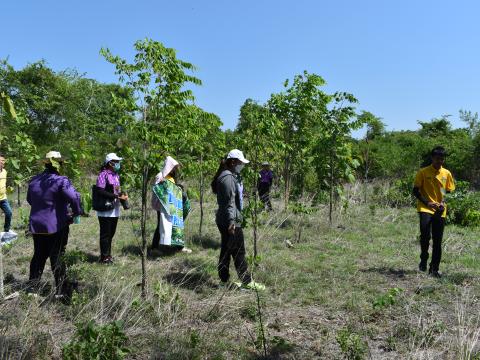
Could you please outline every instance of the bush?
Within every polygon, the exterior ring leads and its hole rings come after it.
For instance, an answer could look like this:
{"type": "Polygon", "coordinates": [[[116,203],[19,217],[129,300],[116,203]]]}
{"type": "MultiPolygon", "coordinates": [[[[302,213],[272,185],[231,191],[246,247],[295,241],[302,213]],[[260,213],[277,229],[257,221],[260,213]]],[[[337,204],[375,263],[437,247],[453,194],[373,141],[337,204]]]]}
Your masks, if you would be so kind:
{"type": "Polygon", "coordinates": [[[448,208],[447,209],[447,223],[460,225],[463,226],[480,226],[480,193],[468,191],[468,183],[462,182],[458,182],[457,187],[457,191],[450,195],[447,201],[448,208]]]}
{"type": "Polygon", "coordinates": [[[384,308],[393,305],[397,302],[397,297],[403,290],[404,289],[394,287],[390,289],[384,294],[381,295],[376,298],[372,304],[372,305],[374,309],[379,308],[384,308]]]}
{"type": "Polygon", "coordinates": [[[89,322],[77,325],[77,329],[72,341],[63,346],[62,352],[64,360],[122,360],[130,351],[126,346],[127,338],[122,329],[122,322],[118,321],[103,325],[98,325],[92,320],[89,322]]]}
{"type": "Polygon", "coordinates": [[[347,327],[340,330],[337,334],[336,339],[345,358],[349,360],[360,360],[364,359],[367,351],[367,347],[361,336],[352,331],[349,327],[347,327]]]}

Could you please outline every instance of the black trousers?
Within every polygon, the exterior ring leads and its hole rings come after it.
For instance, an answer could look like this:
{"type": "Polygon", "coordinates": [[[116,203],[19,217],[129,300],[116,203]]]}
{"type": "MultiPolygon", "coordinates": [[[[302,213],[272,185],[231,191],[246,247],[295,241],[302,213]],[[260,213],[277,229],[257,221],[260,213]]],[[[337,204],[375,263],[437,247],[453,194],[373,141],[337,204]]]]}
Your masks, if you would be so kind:
{"type": "Polygon", "coordinates": [[[245,250],[244,237],[242,228],[236,226],[234,235],[228,233],[227,227],[218,227],[221,234],[221,248],[218,266],[218,272],[221,282],[227,282],[230,276],[229,274],[230,258],[233,258],[235,267],[238,275],[243,284],[247,284],[251,282],[251,276],[248,271],[247,263],[245,257],[246,252],[245,250]]]}
{"type": "Polygon", "coordinates": [[[47,259],[50,258],[51,267],[55,280],[57,294],[63,294],[66,286],[66,267],[63,258],[68,240],[69,230],[69,226],[67,226],[63,229],[55,234],[33,234],[34,246],[34,254],[30,264],[30,273],[29,278],[32,285],[37,285],[42,276],[47,259]]]}
{"type": "Polygon", "coordinates": [[[156,211],[157,215],[157,225],[152,241],[152,248],[159,248],[160,236],[159,228],[160,226],[160,212],[158,211],[156,211]]]}
{"type": "Polygon", "coordinates": [[[118,221],[118,217],[98,217],[99,222],[100,226],[100,245],[101,261],[107,257],[111,256],[111,248],[112,240],[115,234],[117,226],[118,221]]]}
{"type": "Polygon", "coordinates": [[[445,218],[443,218],[438,214],[433,215],[428,213],[419,212],[420,222],[420,234],[421,256],[420,254],[421,264],[426,265],[429,257],[428,249],[429,250],[430,239],[432,239],[432,258],[430,264],[430,271],[438,271],[442,252],[441,246],[445,224],[445,218]]]}
{"type": "Polygon", "coordinates": [[[264,205],[267,209],[272,210],[272,207],[270,199],[270,185],[266,183],[259,183],[258,188],[259,195],[260,199],[264,205]]]}

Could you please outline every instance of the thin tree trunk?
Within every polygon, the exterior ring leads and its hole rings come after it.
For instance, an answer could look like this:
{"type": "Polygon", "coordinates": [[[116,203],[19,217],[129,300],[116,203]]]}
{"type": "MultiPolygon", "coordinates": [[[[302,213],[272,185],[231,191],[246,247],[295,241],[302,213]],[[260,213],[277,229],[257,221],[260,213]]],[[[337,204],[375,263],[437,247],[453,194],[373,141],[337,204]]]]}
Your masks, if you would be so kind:
{"type": "MultiPolygon", "coordinates": [[[[143,173],[142,178],[142,195],[141,218],[141,225],[142,247],[142,252],[141,250],[142,256],[141,262],[142,270],[142,297],[145,298],[146,296],[147,275],[146,266],[147,246],[146,229],[146,224],[147,202],[147,194],[148,172],[147,165],[144,165],[143,173]]],[[[146,150],[143,151],[146,152],[146,150]]]]}
{"type": "Polygon", "coordinates": [[[204,198],[204,184],[203,163],[203,154],[201,154],[200,157],[200,186],[199,188],[200,196],[199,200],[200,204],[200,218],[199,229],[199,233],[200,237],[202,235],[202,231],[204,214],[203,202],[204,198]]]}
{"type": "Polygon", "coordinates": [[[255,165],[254,169],[256,182],[255,180],[254,184],[255,188],[254,199],[254,203],[253,222],[253,226],[254,248],[254,261],[256,261],[257,255],[258,254],[257,247],[257,238],[258,216],[258,203],[257,199],[258,181],[258,176],[257,161],[257,157],[255,157],[255,165]]]}
{"type": "Polygon", "coordinates": [[[284,192],[284,204],[285,210],[287,210],[289,201],[290,189],[290,183],[289,164],[289,158],[287,154],[285,154],[285,158],[284,177],[284,183],[285,181],[284,187],[285,185],[284,192]]]}
{"type": "Polygon", "coordinates": [[[21,205],[21,201],[20,197],[21,191],[21,186],[19,185],[17,185],[17,204],[19,208],[21,205]]]}
{"type": "Polygon", "coordinates": [[[336,140],[334,135],[331,149],[330,158],[330,184],[329,215],[329,221],[330,225],[332,224],[333,220],[333,206],[334,188],[334,184],[335,180],[334,175],[334,168],[335,164],[334,160],[335,152],[335,144],[336,140]]]}
{"type": "Polygon", "coordinates": [[[364,158],[365,158],[365,164],[364,183],[364,203],[367,203],[367,199],[368,183],[369,163],[369,144],[367,139],[367,147],[364,158]]]}
{"type": "MultiPolygon", "coordinates": [[[[147,152],[147,145],[146,138],[142,146],[143,148],[143,158],[142,181],[142,189],[141,220],[141,232],[142,240],[141,263],[142,276],[141,289],[141,294],[142,298],[146,298],[147,292],[147,272],[146,265],[147,249],[146,226],[147,204],[147,195],[148,175],[147,152]]],[[[144,107],[143,114],[143,119],[144,125],[146,128],[147,119],[146,115],[146,110],[144,107]]]]}

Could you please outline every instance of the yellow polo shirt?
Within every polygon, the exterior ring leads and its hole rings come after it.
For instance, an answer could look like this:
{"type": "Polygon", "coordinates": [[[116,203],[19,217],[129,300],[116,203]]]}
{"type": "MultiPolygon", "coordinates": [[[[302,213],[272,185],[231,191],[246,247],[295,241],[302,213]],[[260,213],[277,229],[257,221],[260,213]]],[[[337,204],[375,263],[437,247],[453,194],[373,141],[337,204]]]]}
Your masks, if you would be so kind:
{"type": "Polygon", "coordinates": [[[7,198],[7,190],[6,185],[7,175],[7,171],[4,169],[3,168],[0,172],[0,201],[8,199],[7,198]]]}
{"type": "MultiPolygon", "coordinates": [[[[451,172],[442,167],[438,170],[431,165],[419,170],[415,178],[414,186],[419,188],[421,194],[427,201],[432,202],[441,203],[444,199],[444,194],[455,190],[455,185],[451,172]]],[[[436,212],[428,207],[420,201],[417,201],[417,211],[433,214],[436,212]]],[[[446,217],[447,206],[442,214],[442,217],[446,217]]]]}

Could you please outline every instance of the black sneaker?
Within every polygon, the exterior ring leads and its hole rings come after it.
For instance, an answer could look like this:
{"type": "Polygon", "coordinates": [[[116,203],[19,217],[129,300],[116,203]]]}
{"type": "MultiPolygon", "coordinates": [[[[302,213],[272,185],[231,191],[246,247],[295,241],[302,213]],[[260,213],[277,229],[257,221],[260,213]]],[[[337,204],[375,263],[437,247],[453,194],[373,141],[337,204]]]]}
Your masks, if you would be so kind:
{"type": "Polygon", "coordinates": [[[427,268],[427,267],[426,263],[420,262],[419,266],[419,270],[423,272],[426,272],[427,268]]]}
{"type": "Polygon", "coordinates": [[[430,270],[429,273],[432,277],[437,278],[441,278],[442,276],[442,274],[437,270],[430,270]]]}
{"type": "Polygon", "coordinates": [[[106,256],[104,257],[102,256],[99,261],[102,264],[106,264],[108,265],[113,264],[113,258],[110,256],[106,256]]]}

